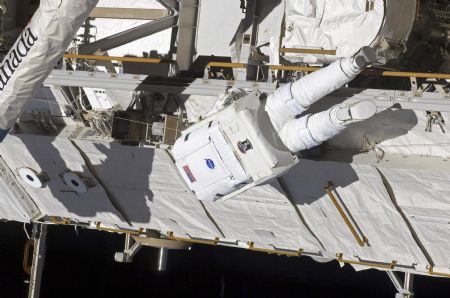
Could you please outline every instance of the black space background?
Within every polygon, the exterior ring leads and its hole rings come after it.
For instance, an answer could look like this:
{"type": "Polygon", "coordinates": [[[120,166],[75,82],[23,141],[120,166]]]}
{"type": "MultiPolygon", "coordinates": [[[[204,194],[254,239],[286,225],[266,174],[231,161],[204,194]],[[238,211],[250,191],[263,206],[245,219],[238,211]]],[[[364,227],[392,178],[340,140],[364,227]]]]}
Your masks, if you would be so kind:
{"type": "MultiPolygon", "coordinates": [[[[78,236],[72,227],[62,227],[52,226],[48,228],[47,261],[44,271],[41,297],[152,297],[234,297],[245,298],[284,297],[394,297],[395,291],[386,274],[375,270],[371,270],[358,273],[348,266],[341,268],[334,262],[324,264],[318,263],[309,258],[289,258],[224,247],[195,246],[189,251],[169,251],[168,271],[161,273],[156,271],[157,249],[143,248],[130,265],[113,262],[114,252],[122,249],[124,236],[102,232],[78,229],[78,236]],[[221,296],[222,282],[224,286],[224,292],[221,296]]],[[[23,246],[26,238],[21,223],[0,223],[0,298],[27,297],[27,277],[22,268],[23,246]]],[[[450,297],[450,279],[434,278],[417,276],[415,280],[416,297],[450,297]]]]}

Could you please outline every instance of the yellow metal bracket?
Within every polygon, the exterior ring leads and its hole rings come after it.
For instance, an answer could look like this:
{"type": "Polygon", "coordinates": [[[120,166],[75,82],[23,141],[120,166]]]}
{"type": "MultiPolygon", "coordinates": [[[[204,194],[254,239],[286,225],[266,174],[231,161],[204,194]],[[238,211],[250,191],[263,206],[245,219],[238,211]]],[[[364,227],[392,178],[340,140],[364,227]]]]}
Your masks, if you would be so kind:
{"type": "Polygon", "coordinates": [[[388,269],[394,269],[397,265],[397,261],[393,260],[392,262],[388,263],[381,263],[364,261],[360,261],[348,260],[344,259],[343,254],[339,253],[335,255],[338,262],[349,264],[358,265],[370,267],[388,269]]]}
{"type": "Polygon", "coordinates": [[[218,245],[220,239],[217,237],[213,240],[209,240],[190,238],[186,238],[174,236],[174,234],[172,231],[168,231],[167,234],[167,238],[171,240],[180,241],[196,244],[213,245],[218,245]]]}
{"type": "Polygon", "coordinates": [[[71,222],[72,221],[68,218],[63,218],[59,219],[58,217],[50,217],[51,222],[52,224],[61,225],[69,225],[71,222]]]}
{"type": "Polygon", "coordinates": [[[328,186],[325,186],[325,190],[328,195],[332,201],[344,221],[354,237],[360,246],[363,246],[368,243],[368,240],[365,236],[361,237],[353,226],[351,222],[336,198],[332,192],[332,191],[334,187],[332,182],[328,182],[328,186]]]}

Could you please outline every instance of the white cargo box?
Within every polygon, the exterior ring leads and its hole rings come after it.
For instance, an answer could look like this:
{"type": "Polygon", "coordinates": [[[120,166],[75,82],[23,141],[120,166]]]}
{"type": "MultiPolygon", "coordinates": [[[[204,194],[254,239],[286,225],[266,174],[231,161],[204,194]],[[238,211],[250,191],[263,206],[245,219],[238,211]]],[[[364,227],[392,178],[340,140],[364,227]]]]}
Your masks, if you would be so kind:
{"type": "Polygon", "coordinates": [[[215,114],[185,130],[174,146],[172,152],[177,167],[187,184],[200,200],[206,200],[211,201],[230,198],[243,191],[281,174],[297,163],[298,158],[286,149],[282,144],[273,128],[261,102],[260,98],[265,97],[258,92],[253,92],[242,99],[233,103],[215,114]]]}

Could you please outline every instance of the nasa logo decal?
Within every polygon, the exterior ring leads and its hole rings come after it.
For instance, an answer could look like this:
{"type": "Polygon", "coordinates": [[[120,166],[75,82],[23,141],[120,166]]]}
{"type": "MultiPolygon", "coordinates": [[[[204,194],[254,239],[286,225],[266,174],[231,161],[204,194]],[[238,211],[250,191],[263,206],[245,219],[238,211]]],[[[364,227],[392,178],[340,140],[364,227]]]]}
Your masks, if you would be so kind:
{"type": "Polygon", "coordinates": [[[206,166],[207,164],[208,168],[213,169],[215,168],[215,162],[214,164],[213,160],[209,159],[204,160],[206,161],[206,166]]]}

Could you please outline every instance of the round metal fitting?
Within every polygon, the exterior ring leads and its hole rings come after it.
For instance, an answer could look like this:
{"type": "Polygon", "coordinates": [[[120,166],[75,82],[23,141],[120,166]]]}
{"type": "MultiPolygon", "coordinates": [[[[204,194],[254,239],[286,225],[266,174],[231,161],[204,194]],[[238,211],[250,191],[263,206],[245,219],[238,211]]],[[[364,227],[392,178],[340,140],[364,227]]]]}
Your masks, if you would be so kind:
{"type": "Polygon", "coordinates": [[[20,168],[18,171],[19,175],[24,182],[31,187],[36,188],[41,188],[45,185],[44,184],[42,180],[35,171],[29,168],[20,168]]]}
{"type": "Polygon", "coordinates": [[[83,194],[87,192],[88,188],[85,182],[76,174],[71,172],[68,172],[63,175],[63,179],[66,185],[68,186],[74,191],[80,194],[83,194]]]}

